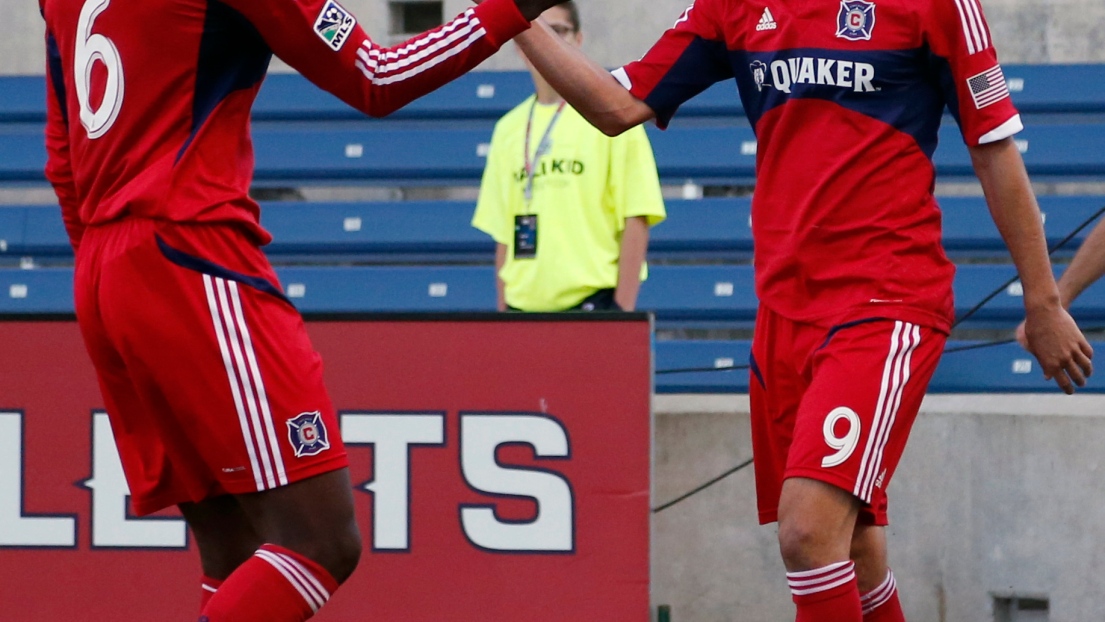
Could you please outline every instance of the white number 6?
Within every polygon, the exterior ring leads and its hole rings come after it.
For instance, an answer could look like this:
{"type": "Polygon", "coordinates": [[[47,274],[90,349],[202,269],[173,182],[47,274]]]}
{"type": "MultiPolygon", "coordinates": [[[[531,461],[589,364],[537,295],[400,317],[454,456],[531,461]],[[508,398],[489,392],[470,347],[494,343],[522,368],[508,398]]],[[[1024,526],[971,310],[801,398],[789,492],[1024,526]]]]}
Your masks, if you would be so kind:
{"type": "Polygon", "coordinates": [[[86,0],[79,17],[75,56],[74,78],[80,110],[80,120],[90,139],[96,139],[102,136],[112,127],[118,116],[124,98],[124,83],[122,62],[118,51],[113,42],[103,35],[92,33],[94,22],[108,7],[112,0],[86,0]],[[92,110],[90,95],[93,69],[97,61],[104,63],[107,72],[104,96],[98,110],[92,110]]]}
{"type": "Polygon", "coordinates": [[[825,420],[823,430],[825,440],[828,446],[838,451],[834,454],[822,459],[822,468],[829,468],[837,466],[845,462],[855,450],[859,441],[861,423],[858,414],[850,408],[840,406],[829,413],[825,420]],[[837,436],[835,430],[836,424],[842,420],[847,420],[849,425],[848,430],[843,437],[837,436]]]}

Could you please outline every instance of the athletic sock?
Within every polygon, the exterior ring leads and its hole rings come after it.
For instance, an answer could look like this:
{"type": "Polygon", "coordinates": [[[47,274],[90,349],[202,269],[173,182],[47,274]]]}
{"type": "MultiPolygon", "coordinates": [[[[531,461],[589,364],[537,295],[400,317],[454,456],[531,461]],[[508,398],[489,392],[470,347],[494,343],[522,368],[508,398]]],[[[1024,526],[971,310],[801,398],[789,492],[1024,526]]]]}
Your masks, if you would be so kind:
{"type": "Polygon", "coordinates": [[[339,585],[328,572],[316,563],[294,552],[275,545],[265,544],[226,579],[204,608],[200,622],[302,622],[313,616],[327,601],[339,585]]]}
{"type": "Polygon", "coordinates": [[[888,571],[887,577],[880,586],[868,593],[861,595],[861,601],[863,616],[863,622],[905,622],[905,618],[899,601],[895,578],[892,572],[888,571]]]}
{"type": "Polygon", "coordinates": [[[212,597],[217,591],[223,582],[205,575],[202,577],[201,584],[201,594],[200,611],[202,612],[212,597]]]}
{"type": "Polygon", "coordinates": [[[861,603],[858,590],[854,563],[849,561],[832,564],[815,570],[788,573],[787,577],[797,609],[796,622],[863,622],[861,603]]]}

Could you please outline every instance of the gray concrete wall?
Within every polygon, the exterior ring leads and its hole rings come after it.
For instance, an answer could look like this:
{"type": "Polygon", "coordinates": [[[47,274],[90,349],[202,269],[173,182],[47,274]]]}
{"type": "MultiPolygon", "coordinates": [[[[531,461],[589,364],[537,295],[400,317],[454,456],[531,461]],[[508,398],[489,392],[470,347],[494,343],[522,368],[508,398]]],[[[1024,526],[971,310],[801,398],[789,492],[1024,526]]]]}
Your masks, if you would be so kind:
{"type": "MultiPolygon", "coordinates": [[[[913,622],[985,622],[994,620],[992,605],[994,595],[1045,596],[1050,600],[1049,622],[1102,622],[1105,618],[1100,602],[1105,588],[1105,428],[1105,396],[943,396],[927,399],[898,473],[891,485],[890,562],[897,575],[906,615],[913,622]]],[[[778,622],[794,618],[773,528],[757,526],[752,472],[749,468],[695,497],[656,516],[653,522],[653,602],[672,605],[674,622],[778,622]]],[[[746,398],[666,396],[657,399],[655,500],[667,501],[750,457],[746,398]]]]}
{"type": "MultiPolygon", "coordinates": [[[[1105,4],[1099,0],[981,0],[988,14],[995,40],[1005,62],[1047,63],[1052,62],[1104,62],[1105,56],[1105,4]]],[[[608,66],[617,66],[640,56],[665,28],[671,25],[689,2],[685,0],[579,0],[589,37],[585,48],[595,59],[608,66]]],[[[36,3],[31,0],[1,0],[4,18],[0,23],[0,74],[39,74],[43,72],[42,27],[36,3]]],[[[357,15],[369,34],[381,41],[387,40],[388,15],[387,0],[343,0],[343,4],[357,15]]],[[[511,48],[484,64],[484,69],[516,69],[522,66],[511,48]]],[[[469,6],[469,0],[445,0],[446,13],[449,17],[469,6]]]]}

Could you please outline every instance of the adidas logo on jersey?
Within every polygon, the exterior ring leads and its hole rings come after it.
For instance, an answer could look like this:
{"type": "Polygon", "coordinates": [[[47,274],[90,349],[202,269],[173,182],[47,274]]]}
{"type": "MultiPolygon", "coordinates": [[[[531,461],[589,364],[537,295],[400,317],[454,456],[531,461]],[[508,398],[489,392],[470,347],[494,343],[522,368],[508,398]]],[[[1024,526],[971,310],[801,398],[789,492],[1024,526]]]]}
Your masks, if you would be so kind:
{"type": "Polygon", "coordinates": [[[775,30],[778,28],[778,24],[774,19],[770,9],[765,7],[764,11],[761,18],[756,27],[756,31],[761,31],[775,30]]]}

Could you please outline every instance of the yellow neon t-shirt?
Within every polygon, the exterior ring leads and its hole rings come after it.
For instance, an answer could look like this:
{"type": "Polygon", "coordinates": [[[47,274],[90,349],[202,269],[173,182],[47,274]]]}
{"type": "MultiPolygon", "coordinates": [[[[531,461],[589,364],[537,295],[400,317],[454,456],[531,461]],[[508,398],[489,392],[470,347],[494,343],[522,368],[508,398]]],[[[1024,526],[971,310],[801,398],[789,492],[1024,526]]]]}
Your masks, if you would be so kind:
{"type": "MultiPolygon", "coordinates": [[[[532,204],[527,207],[524,194],[527,179],[524,152],[527,126],[534,100],[533,96],[499,120],[495,128],[472,225],[508,247],[507,258],[500,275],[505,284],[506,304],[527,311],[557,311],[573,307],[598,290],[616,288],[621,240],[627,218],[645,216],[651,226],[661,222],[666,215],[653,152],[643,126],[635,128],[616,138],[606,137],[569,106],[565,108],[551,134],[551,149],[535,166],[532,204]],[[535,258],[514,258],[515,215],[537,214],[537,252],[535,258]]],[[[529,157],[533,157],[559,106],[538,104],[534,110],[529,157]]],[[[642,267],[642,280],[648,275],[642,267]]]]}

